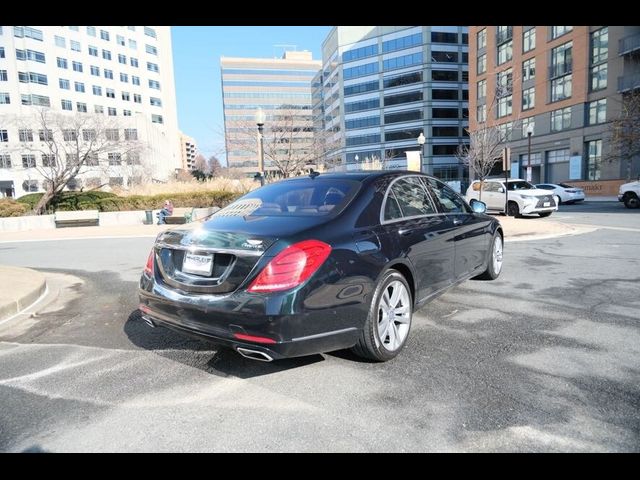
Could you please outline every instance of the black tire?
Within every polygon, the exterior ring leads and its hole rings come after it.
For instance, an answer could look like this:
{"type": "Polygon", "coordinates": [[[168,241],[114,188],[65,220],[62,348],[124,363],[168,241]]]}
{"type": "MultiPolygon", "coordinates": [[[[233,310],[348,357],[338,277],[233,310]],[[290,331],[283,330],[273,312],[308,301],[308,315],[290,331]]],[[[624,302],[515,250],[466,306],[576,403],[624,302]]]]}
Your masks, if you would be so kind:
{"type": "Polygon", "coordinates": [[[519,211],[519,207],[517,203],[514,201],[510,201],[508,202],[507,211],[507,215],[510,216],[514,216],[512,217],[518,218],[521,216],[519,211]]]}
{"type": "Polygon", "coordinates": [[[499,237],[503,248],[503,237],[497,230],[491,240],[491,245],[488,252],[487,269],[482,273],[473,279],[486,280],[495,280],[499,276],[501,272],[501,267],[497,272],[494,266],[493,257],[496,240],[496,237],[499,237]]]}
{"type": "Polygon", "coordinates": [[[554,212],[540,212],[537,214],[541,217],[548,217],[554,212]]]}
{"type": "Polygon", "coordinates": [[[634,194],[627,194],[624,199],[624,203],[626,208],[632,209],[636,208],[640,208],[640,199],[634,194]]]}
{"type": "Polygon", "coordinates": [[[381,362],[387,361],[397,356],[404,346],[409,336],[413,311],[413,299],[411,296],[411,290],[408,283],[402,274],[396,270],[390,269],[384,273],[375,290],[372,299],[369,313],[359,340],[357,344],[351,349],[356,355],[366,359],[381,362]],[[378,314],[380,301],[386,288],[394,281],[399,281],[404,285],[408,293],[409,301],[409,331],[399,347],[393,351],[391,351],[385,348],[379,338],[378,325],[380,320],[378,314]]]}

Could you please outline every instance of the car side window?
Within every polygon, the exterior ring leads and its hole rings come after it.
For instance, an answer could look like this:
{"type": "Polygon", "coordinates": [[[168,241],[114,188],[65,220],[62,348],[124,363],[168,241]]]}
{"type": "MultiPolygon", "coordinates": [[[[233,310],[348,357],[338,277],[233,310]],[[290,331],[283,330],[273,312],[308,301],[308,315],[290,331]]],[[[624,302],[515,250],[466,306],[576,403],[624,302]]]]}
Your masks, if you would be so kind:
{"type": "Polygon", "coordinates": [[[417,177],[409,177],[399,179],[392,184],[388,193],[385,205],[384,221],[398,219],[396,208],[398,208],[402,217],[411,217],[437,213],[425,188],[417,177]]]}
{"type": "Polygon", "coordinates": [[[431,187],[446,212],[451,213],[471,213],[471,209],[464,200],[460,196],[444,183],[431,178],[425,178],[425,179],[431,187]]]}
{"type": "Polygon", "coordinates": [[[494,182],[486,182],[484,187],[484,191],[491,192],[499,192],[500,187],[498,183],[494,182]]]}

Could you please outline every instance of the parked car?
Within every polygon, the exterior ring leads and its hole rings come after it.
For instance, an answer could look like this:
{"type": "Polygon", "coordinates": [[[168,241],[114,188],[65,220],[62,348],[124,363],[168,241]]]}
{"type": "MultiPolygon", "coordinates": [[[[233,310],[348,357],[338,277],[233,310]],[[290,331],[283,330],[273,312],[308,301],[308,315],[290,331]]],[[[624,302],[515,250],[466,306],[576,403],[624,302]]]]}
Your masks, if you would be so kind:
{"type": "MultiPolygon", "coordinates": [[[[527,181],[520,179],[508,179],[506,183],[508,194],[507,215],[517,217],[523,214],[537,214],[542,217],[549,216],[558,209],[557,203],[552,194],[545,190],[537,188],[527,181]]],[[[500,212],[505,212],[505,179],[497,179],[493,178],[484,180],[481,199],[486,205],[488,210],[500,212]]],[[[466,197],[468,201],[480,199],[480,180],[474,180],[467,190],[466,197]]]]}
{"type": "Polygon", "coordinates": [[[199,336],[229,347],[249,358],[265,361],[350,348],[359,356],[382,362],[395,357],[407,342],[415,310],[456,284],[473,277],[496,279],[501,271],[503,259],[503,232],[497,219],[484,214],[485,204],[474,200],[473,207],[444,183],[424,174],[386,171],[312,175],[273,183],[253,191],[213,215],[209,220],[182,226],[160,233],[151,251],[139,285],[140,309],[144,320],[151,326],[159,325],[199,336]]]}
{"type": "Polygon", "coordinates": [[[637,181],[624,184],[619,187],[618,198],[619,201],[624,203],[627,208],[640,208],[640,176],[637,181]]]}
{"type": "Polygon", "coordinates": [[[554,184],[547,183],[543,184],[537,184],[536,187],[540,189],[547,190],[552,192],[558,205],[563,204],[572,204],[576,202],[580,202],[585,200],[584,190],[580,188],[564,183],[554,184]]]}

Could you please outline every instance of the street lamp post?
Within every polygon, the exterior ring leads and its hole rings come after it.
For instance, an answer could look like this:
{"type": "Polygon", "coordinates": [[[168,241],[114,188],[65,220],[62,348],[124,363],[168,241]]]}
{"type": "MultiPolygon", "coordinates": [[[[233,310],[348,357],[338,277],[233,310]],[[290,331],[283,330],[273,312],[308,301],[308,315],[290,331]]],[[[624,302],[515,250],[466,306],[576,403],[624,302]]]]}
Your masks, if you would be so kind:
{"type": "Polygon", "coordinates": [[[258,171],[257,175],[259,178],[262,187],[264,184],[264,152],[263,131],[263,127],[266,119],[266,115],[261,107],[259,107],[255,114],[255,120],[258,128],[259,148],[259,158],[258,171]]]}
{"type": "MultiPolygon", "coordinates": [[[[417,139],[417,141],[421,148],[421,153],[420,170],[421,174],[423,171],[424,151],[424,146],[426,141],[426,137],[424,135],[422,131],[417,139]]],[[[427,173],[429,173],[428,170],[427,173]]]]}
{"type": "Polygon", "coordinates": [[[533,181],[532,180],[531,155],[531,139],[534,129],[533,125],[530,123],[527,127],[526,134],[527,132],[528,144],[528,159],[527,172],[527,176],[526,180],[529,182],[533,181]]]}

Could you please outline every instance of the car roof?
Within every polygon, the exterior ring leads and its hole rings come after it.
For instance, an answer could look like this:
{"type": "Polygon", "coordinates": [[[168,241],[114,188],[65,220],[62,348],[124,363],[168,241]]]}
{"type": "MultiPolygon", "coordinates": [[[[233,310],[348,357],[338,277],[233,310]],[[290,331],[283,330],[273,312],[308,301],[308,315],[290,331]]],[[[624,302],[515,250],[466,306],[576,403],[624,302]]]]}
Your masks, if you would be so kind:
{"type": "MultiPolygon", "coordinates": [[[[417,175],[434,178],[434,177],[417,171],[399,170],[353,170],[346,172],[332,172],[326,173],[316,172],[319,174],[315,178],[319,179],[342,180],[348,180],[363,181],[367,179],[373,179],[385,176],[417,175]]],[[[283,181],[293,181],[311,177],[308,175],[302,175],[300,176],[294,177],[282,180],[283,181]]]]}
{"type": "MultiPolygon", "coordinates": [[[[504,178],[487,178],[483,181],[496,181],[501,182],[505,180],[504,178]]],[[[509,183],[510,182],[515,181],[525,181],[524,179],[516,178],[508,178],[509,183]]],[[[474,180],[473,183],[480,182],[480,180],[474,180]]]]}

